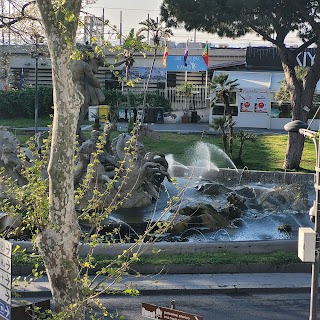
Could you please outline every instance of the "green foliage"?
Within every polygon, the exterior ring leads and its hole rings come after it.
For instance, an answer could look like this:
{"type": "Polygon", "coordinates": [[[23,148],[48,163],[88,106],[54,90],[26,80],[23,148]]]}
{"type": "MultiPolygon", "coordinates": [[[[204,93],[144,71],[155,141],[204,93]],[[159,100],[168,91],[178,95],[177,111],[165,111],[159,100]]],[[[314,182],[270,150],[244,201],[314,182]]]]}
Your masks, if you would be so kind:
{"type": "Polygon", "coordinates": [[[223,1],[217,0],[201,0],[197,1],[189,0],[164,0],[161,9],[162,20],[166,21],[168,26],[183,26],[189,31],[196,29],[218,34],[221,38],[224,36],[234,38],[242,36],[252,31],[265,35],[265,39],[269,40],[266,36],[272,36],[278,31],[282,31],[279,41],[283,40],[286,34],[292,31],[297,31],[302,39],[306,40],[312,38],[313,34],[310,27],[306,22],[306,14],[303,15],[302,9],[305,9],[305,13],[317,15],[319,9],[319,5],[314,5],[314,1],[310,0],[304,1],[296,1],[286,0],[282,1],[274,0],[267,1],[259,0],[254,1],[236,0],[227,0],[223,1]],[[206,19],[205,17],[211,17],[206,19]]]}
{"type": "Polygon", "coordinates": [[[151,39],[152,39],[155,46],[158,47],[160,46],[160,40],[163,39],[167,40],[169,37],[173,35],[172,30],[169,28],[162,25],[163,24],[157,21],[159,20],[155,20],[151,18],[148,19],[139,23],[139,24],[143,26],[139,29],[138,33],[144,32],[146,31],[151,33],[151,39]]]}
{"type": "Polygon", "coordinates": [[[216,97],[219,98],[224,101],[225,101],[227,97],[228,101],[231,93],[231,92],[238,88],[239,84],[237,83],[238,79],[232,80],[229,79],[229,75],[225,73],[223,73],[213,77],[213,78],[209,83],[209,87],[214,90],[215,90],[216,94],[216,97]]]}
{"type": "MultiPolygon", "coordinates": [[[[18,90],[0,91],[0,118],[3,119],[32,118],[34,118],[35,102],[35,88],[29,87],[24,89],[18,90]]],[[[52,106],[53,106],[52,87],[44,86],[39,86],[38,89],[38,113],[39,117],[49,117],[49,115],[53,113],[52,106]]]]}
{"type": "MultiPolygon", "coordinates": [[[[157,90],[158,91],[147,92],[146,97],[146,103],[148,107],[163,107],[165,112],[166,111],[171,111],[171,104],[169,100],[160,94],[161,93],[157,90]]],[[[144,93],[134,93],[130,90],[128,93],[128,104],[131,109],[137,108],[142,106],[143,103],[144,93]]]]}
{"type": "MultiPolygon", "coordinates": [[[[291,101],[290,92],[290,88],[285,79],[280,84],[279,88],[276,92],[274,97],[276,101],[278,101],[280,106],[283,102],[291,101]]],[[[310,68],[308,67],[300,66],[296,66],[295,69],[295,73],[298,81],[301,87],[302,87],[310,68]]],[[[314,102],[316,102],[316,98],[314,95],[314,102]]],[[[293,89],[292,87],[291,90],[293,89]]]]}
{"type": "Polygon", "coordinates": [[[187,81],[182,83],[177,87],[177,91],[179,95],[187,97],[190,97],[192,92],[193,87],[193,83],[187,81]]]}

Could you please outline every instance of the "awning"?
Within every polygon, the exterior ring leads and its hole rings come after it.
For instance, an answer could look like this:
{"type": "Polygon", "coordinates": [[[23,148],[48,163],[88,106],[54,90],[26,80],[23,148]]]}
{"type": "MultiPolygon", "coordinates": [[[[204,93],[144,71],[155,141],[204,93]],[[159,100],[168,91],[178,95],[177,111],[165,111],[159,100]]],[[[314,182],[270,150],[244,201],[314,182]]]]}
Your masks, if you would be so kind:
{"type": "MultiPolygon", "coordinates": [[[[244,90],[254,90],[276,92],[279,88],[280,84],[284,79],[284,72],[262,72],[264,71],[259,72],[239,71],[227,71],[217,70],[213,72],[213,77],[220,74],[225,74],[225,73],[229,74],[229,80],[237,80],[238,85],[239,84],[238,88],[244,90]]],[[[315,94],[320,94],[320,81],[318,81],[315,91],[315,94]]]]}
{"type": "Polygon", "coordinates": [[[262,90],[269,91],[269,89],[271,85],[272,73],[266,72],[257,72],[235,71],[214,71],[213,76],[213,77],[220,74],[225,74],[225,73],[229,74],[229,79],[232,80],[237,80],[236,84],[237,83],[239,84],[238,88],[244,90],[257,90],[261,91],[262,90]]]}

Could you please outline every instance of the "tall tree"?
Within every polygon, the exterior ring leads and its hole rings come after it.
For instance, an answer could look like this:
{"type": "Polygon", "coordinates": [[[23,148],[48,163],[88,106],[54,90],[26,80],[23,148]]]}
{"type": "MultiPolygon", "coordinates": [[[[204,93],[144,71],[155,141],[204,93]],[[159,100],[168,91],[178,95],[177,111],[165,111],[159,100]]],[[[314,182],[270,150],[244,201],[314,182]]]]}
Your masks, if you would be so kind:
{"type": "MultiPolygon", "coordinates": [[[[196,29],[232,38],[239,37],[254,32],[278,48],[286,80],[288,84],[292,109],[292,119],[308,122],[308,112],[311,108],[315,88],[320,76],[320,66],[318,62],[320,58],[320,26],[319,22],[320,8],[320,1],[306,0],[272,0],[268,1],[258,0],[249,1],[241,0],[164,0],[161,9],[162,18],[170,27],[182,25],[188,30],[196,29]],[[297,55],[311,45],[316,46],[314,59],[315,63],[311,66],[302,83],[298,80],[295,68],[297,55]],[[292,49],[286,45],[286,37],[294,31],[303,42],[299,47],[292,49]]],[[[284,164],[284,169],[299,169],[304,143],[304,136],[289,132],[287,148],[284,164]]]]}
{"type": "Polygon", "coordinates": [[[158,19],[155,20],[151,18],[149,18],[146,20],[139,23],[143,26],[139,29],[138,33],[147,32],[151,33],[151,38],[153,42],[153,58],[148,77],[144,92],[143,105],[143,113],[145,112],[146,100],[147,96],[147,92],[155,63],[157,52],[160,47],[160,43],[162,38],[166,42],[168,38],[173,35],[172,30],[169,28],[163,26],[158,20],[158,19]]]}
{"type": "Polygon", "coordinates": [[[52,138],[50,154],[50,161],[48,166],[49,196],[48,223],[38,235],[36,245],[44,261],[52,291],[52,295],[56,304],[57,312],[61,311],[73,304],[77,305],[70,319],[81,319],[85,316],[83,308],[77,304],[81,297],[81,287],[77,281],[79,269],[78,262],[78,247],[80,236],[80,229],[74,203],[74,160],[77,122],[83,97],[79,94],[73,81],[70,57],[74,48],[76,32],[79,20],[81,0],[67,0],[63,1],[55,0],[37,0],[41,18],[46,34],[52,67],[53,96],[54,104],[54,115],[52,129],[52,138]],[[58,255],[62,259],[56,259],[58,255]]]}

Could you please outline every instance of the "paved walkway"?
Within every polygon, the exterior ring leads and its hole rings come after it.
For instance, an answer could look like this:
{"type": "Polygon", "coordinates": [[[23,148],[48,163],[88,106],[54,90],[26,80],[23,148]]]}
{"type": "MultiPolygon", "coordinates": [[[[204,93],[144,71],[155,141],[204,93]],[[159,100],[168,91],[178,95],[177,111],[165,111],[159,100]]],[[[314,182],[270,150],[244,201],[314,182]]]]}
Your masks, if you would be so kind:
{"type": "MultiPolygon", "coordinates": [[[[256,293],[289,292],[309,292],[311,283],[311,274],[307,273],[257,273],[253,274],[187,274],[175,275],[161,274],[144,276],[124,276],[120,283],[112,285],[105,282],[104,284],[120,292],[129,286],[138,290],[143,294],[181,294],[192,293],[196,294],[225,293],[248,293],[252,292],[256,293]]],[[[39,297],[50,296],[49,284],[46,276],[27,284],[23,281],[13,282],[13,291],[17,292],[23,297],[39,297]]],[[[98,277],[96,281],[100,281],[103,277],[98,277]]]]}
{"type": "MultiPolygon", "coordinates": [[[[148,126],[154,130],[160,132],[172,132],[184,134],[192,133],[196,133],[200,134],[202,133],[216,135],[214,134],[219,134],[219,131],[213,129],[206,123],[165,123],[159,124],[153,123],[149,123],[148,126]]],[[[233,129],[236,132],[240,130],[244,130],[244,131],[256,134],[274,135],[275,134],[288,134],[284,129],[268,129],[240,127],[237,127],[233,129]]],[[[124,122],[118,122],[118,130],[127,132],[128,128],[128,123],[124,122]]],[[[27,131],[31,132],[36,129],[33,127],[26,128],[13,128],[14,130],[21,131],[27,131]]],[[[91,125],[83,125],[81,130],[91,130],[91,125]]],[[[45,131],[49,129],[46,127],[38,127],[37,130],[40,131],[45,131]]]]}
{"type": "MultiPolygon", "coordinates": [[[[156,131],[163,132],[189,133],[197,133],[216,134],[220,133],[218,131],[213,129],[206,123],[164,123],[162,124],[150,123],[146,124],[151,128],[156,131]]],[[[249,128],[245,127],[241,128],[239,127],[234,128],[235,132],[242,130],[252,133],[257,134],[264,134],[268,135],[279,134],[288,134],[284,129],[271,129],[249,128]]],[[[118,131],[127,131],[127,127],[128,123],[120,122],[118,124],[118,131]]]]}

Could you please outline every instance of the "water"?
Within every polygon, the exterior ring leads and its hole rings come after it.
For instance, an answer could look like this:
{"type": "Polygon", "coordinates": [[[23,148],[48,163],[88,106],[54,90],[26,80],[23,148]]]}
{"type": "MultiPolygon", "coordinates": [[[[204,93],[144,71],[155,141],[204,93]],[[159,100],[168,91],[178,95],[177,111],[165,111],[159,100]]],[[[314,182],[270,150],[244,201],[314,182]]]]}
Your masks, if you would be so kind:
{"type": "Polygon", "coordinates": [[[203,167],[203,169],[207,171],[211,170],[215,170],[219,171],[219,167],[229,168],[238,170],[233,162],[227,154],[221,149],[215,145],[205,142],[200,141],[196,143],[195,147],[194,147],[186,152],[191,154],[190,158],[191,162],[189,165],[197,167],[203,167]]]}
{"type": "MultiPolygon", "coordinates": [[[[228,203],[226,195],[229,191],[218,193],[214,195],[207,195],[199,191],[196,187],[199,182],[203,173],[214,170],[219,172],[219,167],[226,167],[236,169],[235,165],[229,157],[219,148],[209,143],[198,142],[195,147],[187,151],[184,164],[179,162],[174,159],[173,155],[166,156],[169,166],[169,172],[171,176],[176,177],[178,176],[183,178],[176,178],[178,183],[178,189],[174,184],[164,181],[164,188],[167,192],[162,192],[159,199],[155,205],[144,208],[123,209],[113,213],[115,218],[124,221],[137,231],[141,224],[149,225],[150,221],[165,220],[172,218],[174,214],[169,211],[163,213],[167,205],[168,198],[174,196],[179,196],[181,200],[182,206],[187,205],[209,204],[216,208],[224,208],[228,203]]],[[[308,211],[278,210],[275,212],[255,208],[253,205],[247,210],[243,211],[240,218],[233,219],[227,227],[216,230],[211,230],[202,227],[190,228],[182,232],[181,237],[183,241],[200,242],[225,241],[246,241],[265,240],[296,239],[298,236],[298,231],[299,227],[314,227],[309,218],[308,211]],[[279,227],[285,224],[292,226],[292,232],[279,231],[279,227]]],[[[241,173],[239,181],[233,181],[234,185],[231,190],[239,190],[246,186],[253,188],[252,197],[246,194],[247,199],[247,203],[251,202],[273,188],[274,184],[251,183],[247,185],[240,185],[242,175],[241,173]]],[[[311,205],[314,198],[314,192],[307,198],[311,205]]]]}
{"type": "MultiPolygon", "coordinates": [[[[230,222],[228,227],[217,230],[210,230],[206,228],[191,228],[184,231],[181,235],[185,240],[192,242],[245,241],[268,240],[297,239],[299,227],[314,227],[310,220],[308,212],[287,211],[279,212],[261,211],[254,209],[250,209],[242,213],[241,218],[237,218],[230,222]],[[292,225],[292,232],[288,233],[279,231],[278,227],[285,224],[292,225]]],[[[120,210],[113,214],[117,219],[124,220],[136,230],[135,225],[142,223],[148,223],[150,220],[155,221],[156,219],[165,220],[173,215],[169,212],[162,216],[162,211],[166,206],[168,198],[167,194],[163,192],[156,206],[152,206],[144,208],[128,209],[120,210]],[[131,213],[134,209],[134,214],[131,213]]],[[[223,206],[226,201],[224,195],[210,196],[198,192],[195,187],[198,182],[183,178],[177,178],[179,189],[167,181],[163,182],[168,194],[171,196],[177,195],[182,188],[186,188],[184,194],[182,201],[184,203],[191,204],[200,203],[213,205],[215,207],[223,206]]],[[[266,186],[257,185],[256,188],[267,190],[266,186]]]]}
{"type": "Polygon", "coordinates": [[[181,163],[175,160],[172,154],[166,155],[167,160],[169,165],[169,172],[171,176],[200,177],[206,172],[213,170],[219,171],[219,167],[223,167],[228,168],[237,169],[235,165],[228,155],[220,148],[212,144],[205,142],[200,141],[196,143],[195,147],[190,147],[186,152],[184,156],[184,164],[181,163]]]}

